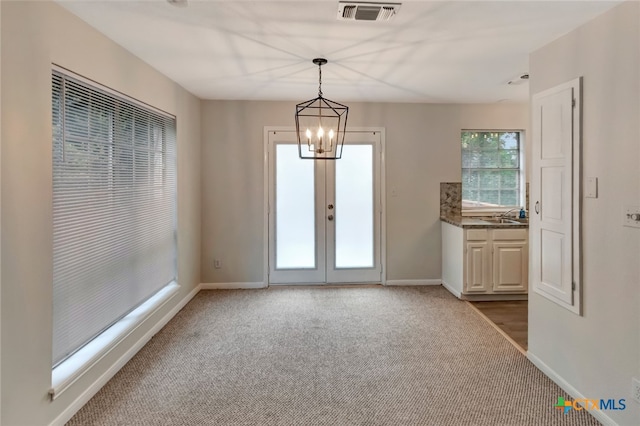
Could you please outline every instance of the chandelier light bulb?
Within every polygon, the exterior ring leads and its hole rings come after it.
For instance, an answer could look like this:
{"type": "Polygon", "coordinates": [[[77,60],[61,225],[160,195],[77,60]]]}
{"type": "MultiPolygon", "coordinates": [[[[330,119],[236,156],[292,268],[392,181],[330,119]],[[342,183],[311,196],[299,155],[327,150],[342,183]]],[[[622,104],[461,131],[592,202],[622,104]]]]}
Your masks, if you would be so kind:
{"type": "Polygon", "coordinates": [[[322,127],[319,127],[317,134],[317,135],[319,139],[323,137],[324,135],[324,131],[322,127]]]}
{"type": "Polygon", "coordinates": [[[306,131],[306,135],[307,139],[311,139],[312,134],[310,130],[307,127],[306,131]]]}

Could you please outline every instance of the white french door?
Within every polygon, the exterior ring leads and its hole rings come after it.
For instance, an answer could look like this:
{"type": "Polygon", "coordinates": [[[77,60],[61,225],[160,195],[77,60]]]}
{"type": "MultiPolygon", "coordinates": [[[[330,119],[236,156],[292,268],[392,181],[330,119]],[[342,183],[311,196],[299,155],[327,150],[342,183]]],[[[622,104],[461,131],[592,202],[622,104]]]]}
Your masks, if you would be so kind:
{"type": "Polygon", "coordinates": [[[312,160],[299,158],[295,130],[268,130],[267,135],[268,171],[268,244],[269,284],[278,284],[371,283],[381,280],[381,171],[381,130],[346,132],[342,158],[338,160],[312,160]]]}

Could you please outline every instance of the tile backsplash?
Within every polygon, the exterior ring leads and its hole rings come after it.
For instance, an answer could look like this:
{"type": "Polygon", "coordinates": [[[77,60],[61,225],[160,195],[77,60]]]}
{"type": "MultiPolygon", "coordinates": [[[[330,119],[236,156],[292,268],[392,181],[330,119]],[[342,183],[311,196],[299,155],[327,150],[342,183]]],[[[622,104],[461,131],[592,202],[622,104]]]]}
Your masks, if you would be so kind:
{"type": "MultiPolygon", "coordinates": [[[[440,217],[456,217],[461,216],[462,194],[462,186],[461,182],[440,182],[440,217]]],[[[529,212],[529,183],[526,183],[526,190],[525,209],[527,209],[527,216],[529,212]]]]}
{"type": "Polygon", "coordinates": [[[440,217],[454,217],[461,216],[462,188],[461,182],[440,182],[440,217]]]}

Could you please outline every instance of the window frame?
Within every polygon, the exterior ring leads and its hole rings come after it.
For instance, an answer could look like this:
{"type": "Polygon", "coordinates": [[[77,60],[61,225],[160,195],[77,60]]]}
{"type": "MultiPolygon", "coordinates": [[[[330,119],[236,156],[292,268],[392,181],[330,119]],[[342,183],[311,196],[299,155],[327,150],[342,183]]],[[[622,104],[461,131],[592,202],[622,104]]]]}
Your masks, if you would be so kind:
{"type": "MultiPolygon", "coordinates": [[[[482,214],[503,213],[515,209],[525,208],[526,198],[525,139],[525,129],[498,129],[494,128],[488,129],[474,128],[460,129],[460,134],[461,164],[461,206],[462,214],[467,216],[472,215],[482,214]],[[519,165],[518,169],[512,168],[467,168],[463,167],[464,150],[462,147],[462,139],[463,133],[518,133],[518,161],[519,165]],[[465,170],[493,170],[497,171],[504,170],[516,170],[518,173],[517,204],[511,205],[491,205],[487,206],[475,205],[476,206],[465,205],[462,194],[464,191],[464,179],[462,179],[462,175],[465,170]]],[[[498,148],[496,152],[502,151],[498,148]]]]}

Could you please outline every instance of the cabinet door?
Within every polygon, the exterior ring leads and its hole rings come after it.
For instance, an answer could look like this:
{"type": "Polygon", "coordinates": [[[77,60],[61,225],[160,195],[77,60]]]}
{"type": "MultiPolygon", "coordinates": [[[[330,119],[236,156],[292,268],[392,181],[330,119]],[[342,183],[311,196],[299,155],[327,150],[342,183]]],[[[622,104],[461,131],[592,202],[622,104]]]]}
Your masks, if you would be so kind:
{"type": "Polygon", "coordinates": [[[490,291],[491,264],[490,259],[490,247],[487,241],[466,242],[465,253],[465,292],[485,292],[490,291]]]}
{"type": "Polygon", "coordinates": [[[510,241],[508,242],[494,242],[492,247],[493,251],[493,291],[498,292],[521,292],[527,290],[528,274],[528,253],[526,241],[510,241]]]}

